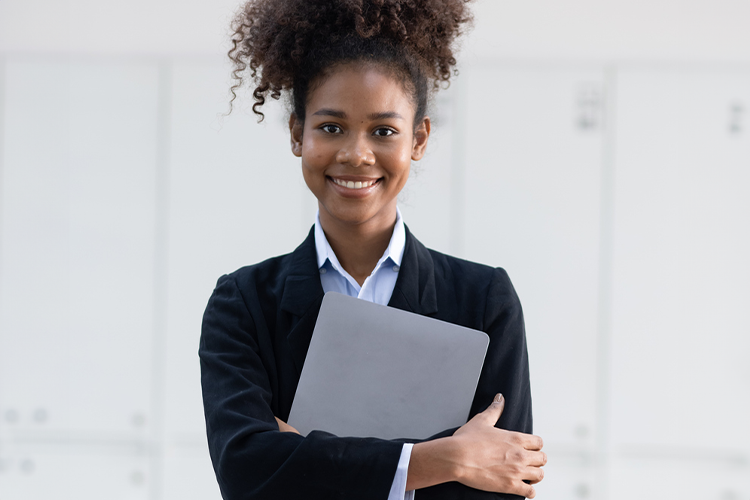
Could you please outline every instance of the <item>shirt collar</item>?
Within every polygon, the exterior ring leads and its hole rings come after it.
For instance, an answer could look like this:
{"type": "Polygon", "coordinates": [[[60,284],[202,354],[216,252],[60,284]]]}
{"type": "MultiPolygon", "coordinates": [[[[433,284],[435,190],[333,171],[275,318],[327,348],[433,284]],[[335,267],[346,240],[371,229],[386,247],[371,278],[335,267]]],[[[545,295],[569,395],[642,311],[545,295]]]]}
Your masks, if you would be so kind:
{"type": "MultiPolygon", "coordinates": [[[[395,265],[400,266],[404,251],[406,238],[404,225],[401,213],[397,206],[397,217],[392,235],[389,244],[380,260],[382,262],[389,258],[393,261],[395,265]]],[[[331,262],[336,269],[342,269],[337,258],[325,236],[324,232],[320,223],[319,210],[316,214],[314,233],[318,267],[323,268],[327,260],[331,262]]]]}

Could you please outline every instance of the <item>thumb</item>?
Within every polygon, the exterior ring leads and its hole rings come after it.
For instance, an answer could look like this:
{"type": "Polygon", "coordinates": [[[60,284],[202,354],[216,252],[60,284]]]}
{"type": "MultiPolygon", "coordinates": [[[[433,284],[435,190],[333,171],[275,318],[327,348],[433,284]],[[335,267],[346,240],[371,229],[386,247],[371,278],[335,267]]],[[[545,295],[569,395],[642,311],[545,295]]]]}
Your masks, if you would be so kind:
{"type": "Polygon", "coordinates": [[[492,420],[492,425],[494,425],[499,419],[504,409],[505,400],[502,394],[497,394],[493,401],[490,405],[483,413],[487,415],[488,418],[492,420]]]}

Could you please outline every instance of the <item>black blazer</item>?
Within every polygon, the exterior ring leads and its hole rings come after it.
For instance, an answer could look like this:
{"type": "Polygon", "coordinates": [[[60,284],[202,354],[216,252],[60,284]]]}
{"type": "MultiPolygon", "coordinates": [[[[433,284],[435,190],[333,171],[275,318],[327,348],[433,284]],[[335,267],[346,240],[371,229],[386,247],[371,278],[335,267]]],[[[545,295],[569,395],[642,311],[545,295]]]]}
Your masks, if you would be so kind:
{"type": "MultiPolygon", "coordinates": [[[[313,230],[295,252],[246,267],[220,278],[205,310],[199,352],[202,375],[202,387],[209,449],[220,488],[224,499],[358,499],[386,500],[396,470],[403,442],[368,438],[339,437],[317,430],[305,437],[278,431],[274,415],[286,422],[324,293],[319,276],[313,230]]],[[[471,416],[485,409],[498,391],[504,394],[507,403],[497,427],[528,433],[532,433],[532,413],[527,352],[521,305],[505,271],[451,257],[425,248],[408,230],[402,264],[389,306],[488,332],[490,343],[471,410],[471,416]]],[[[417,500],[519,498],[478,491],[456,483],[448,483],[417,491],[417,500]]],[[[437,436],[451,435],[455,429],[449,429],[437,436]]]]}

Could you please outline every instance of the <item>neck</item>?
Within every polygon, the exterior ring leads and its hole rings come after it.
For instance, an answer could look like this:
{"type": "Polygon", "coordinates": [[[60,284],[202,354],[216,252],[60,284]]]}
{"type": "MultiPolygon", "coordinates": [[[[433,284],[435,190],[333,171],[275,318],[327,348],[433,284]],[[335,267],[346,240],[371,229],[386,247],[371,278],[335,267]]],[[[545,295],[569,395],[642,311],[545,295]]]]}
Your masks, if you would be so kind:
{"type": "Polygon", "coordinates": [[[393,209],[364,222],[351,223],[335,219],[326,211],[324,207],[320,206],[320,223],[328,241],[341,265],[361,286],[365,280],[372,272],[388,246],[392,236],[397,216],[395,203],[393,209]]]}

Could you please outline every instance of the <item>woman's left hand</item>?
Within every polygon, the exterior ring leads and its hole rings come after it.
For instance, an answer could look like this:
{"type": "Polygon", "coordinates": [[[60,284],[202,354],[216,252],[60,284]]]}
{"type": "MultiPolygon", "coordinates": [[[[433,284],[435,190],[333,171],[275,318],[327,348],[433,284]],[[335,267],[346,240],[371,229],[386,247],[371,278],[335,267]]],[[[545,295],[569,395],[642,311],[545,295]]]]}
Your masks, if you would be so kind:
{"type": "Polygon", "coordinates": [[[277,424],[279,428],[279,431],[284,432],[291,432],[295,433],[300,434],[296,429],[278,418],[279,417],[275,417],[277,424]]]}

